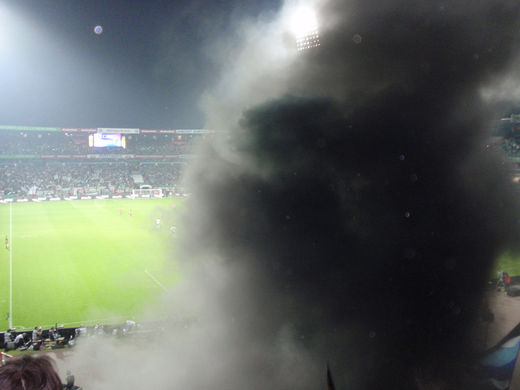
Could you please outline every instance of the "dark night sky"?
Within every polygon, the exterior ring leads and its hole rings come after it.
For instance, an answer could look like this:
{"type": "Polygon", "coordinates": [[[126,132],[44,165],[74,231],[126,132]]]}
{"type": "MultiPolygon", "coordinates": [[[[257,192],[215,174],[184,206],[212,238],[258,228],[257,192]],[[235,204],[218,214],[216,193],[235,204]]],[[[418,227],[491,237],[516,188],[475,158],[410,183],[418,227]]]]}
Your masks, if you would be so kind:
{"type": "Polygon", "coordinates": [[[2,91],[0,103],[0,124],[78,127],[201,128],[204,124],[204,118],[197,106],[201,93],[215,81],[220,71],[212,53],[215,43],[223,39],[233,39],[233,24],[245,18],[269,15],[279,7],[279,0],[233,2],[229,1],[149,1],[113,0],[109,1],[51,0],[5,0],[0,5],[0,16],[3,29],[0,33],[0,84],[2,91]],[[104,30],[101,35],[94,34],[93,28],[100,24],[104,30]]]}

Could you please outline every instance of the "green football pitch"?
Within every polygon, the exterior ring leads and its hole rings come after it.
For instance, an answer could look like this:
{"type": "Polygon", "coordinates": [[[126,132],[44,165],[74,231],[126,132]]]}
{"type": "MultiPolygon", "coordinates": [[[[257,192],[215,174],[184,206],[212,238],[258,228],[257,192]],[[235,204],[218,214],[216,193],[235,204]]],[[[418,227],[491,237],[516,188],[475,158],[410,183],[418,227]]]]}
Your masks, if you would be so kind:
{"type": "Polygon", "coordinates": [[[98,322],[115,323],[131,318],[137,319],[150,306],[157,302],[164,290],[176,282],[178,271],[174,260],[176,251],[177,237],[183,230],[178,228],[175,234],[170,231],[171,226],[178,226],[185,203],[184,198],[164,198],[160,199],[135,199],[89,200],[0,204],[0,231],[2,242],[9,237],[9,250],[3,244],[0,251],[0,331],[11,325],[19,329],[30,329],[37,325],[47,328],[57,323],[67,326],[90,325],[98,322]],[[161,221],[160,228],[155,224],[158,217],[161,221]]]}

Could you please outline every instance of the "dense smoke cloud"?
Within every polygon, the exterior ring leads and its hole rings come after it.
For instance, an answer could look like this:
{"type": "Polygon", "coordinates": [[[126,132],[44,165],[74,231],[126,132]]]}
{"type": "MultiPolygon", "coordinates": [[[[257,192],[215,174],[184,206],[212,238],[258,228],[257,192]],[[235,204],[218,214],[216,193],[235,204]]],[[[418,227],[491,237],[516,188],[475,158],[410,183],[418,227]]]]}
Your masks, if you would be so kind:
{"type": "Polygon", "coordinates": [[[172,327],[165,339],[139,346],[140,355],[120,347],[100,355],[98,347],[81,346],[76,368],[105,373],[93,388],[156,388],[243,389],[325,388],[325,365],[329,360],[338,388],[416,388],[419,382],[463,387],[460,373],[472,347],[469,333],[478,313],[478,305],[494,259],[505,249],[515,249],[518,233],[518,207],[502,159],[485,146],[489,121],[498,105],[483,101],[480,91],[502,76],[517,55],[520,4],[503,1],[406,2],[397,0],[383,3],[374,1],[326,2],[317,4],[321,46],[297,55],[282,21],[295,5],[287,4],[275,22],[242,26],[244,41],[235,45],[221,83],[204,97],[209,127],[227,133],[211,145],[206,145],[188,178],[193,194],[186,224],[183,282],[166,296],[163,310],[193,315],[199,320],[186,329],[172,327]]]}
{"type": "MultiPolygon", "coordinates": [[[[506,71],[518,53],[519,5],[508,2],[394,2],[329,2],[320,5],[317,17],[322,21],[321,46],[300,54],[282,76],[275,73],[273,91],[285,90],[255,106],[256,89],[244,87],[235,101],[245,101],[240,119],[221,109],[210,113],[218,130],[231,130],[229,142],[212,147],[194,175],[196,189],[193,201],[201,216],[190,232],[203,252],[219,253],[227,264],[244,263],[260,276],[249,287],[252,314],[238,310],[242,317],[253,316],[250,335],[270,343],[274,334],[289,323],[299,344],[319,361],[330,360],[344,388],[415,387],[418,381],[457,382],[459,369],[471,350],[470,329],[478,314],[478,304],[493,261],[505,248],[513,248],[518,232],[518,209],[502,159],[484,147],[489,124],[498,106],[482,99],[481,90],[506,71]]],[[[269,90],[271,79],[245,61],[234,68],[235,82],[259,76],[265,90],[269,90]]]]}

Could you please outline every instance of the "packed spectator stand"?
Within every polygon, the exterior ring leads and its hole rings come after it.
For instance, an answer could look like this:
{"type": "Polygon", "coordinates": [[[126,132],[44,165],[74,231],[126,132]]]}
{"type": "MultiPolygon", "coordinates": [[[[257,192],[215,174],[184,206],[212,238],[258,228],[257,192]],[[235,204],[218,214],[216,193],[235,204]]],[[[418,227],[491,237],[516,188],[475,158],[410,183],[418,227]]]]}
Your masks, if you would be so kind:
{"type": "MultiPolygon", "coordinates": [[[[81,132],[55,131],[16,131],[2,130],[0,125],[0,155],[73,155],[78,156],[112,154],[119,154],[152,155],[156,156],[163,155],[179,155],[189,153],[195,140],[204,138],[207,133],[200,133],[205,130],[178,130],[182,133],[161,133],[125,134],[125,148],[94,148],[89,145],[89,135],[94,134],[95,130],[90,133],[81,132]],[[192,134],[184,133],[190,131],[196,132],[192,134]]],[[[159,131],[177,131],[175,130],[155,130],[159,131]]],[[[125,129],[113,129],[113,131],[123,130],[125,129]]]]}
{"type": "Polygon", "coordinates": [[[74,196],[111,196],[132,194],[132,190],[144,188],[159,188],[166,192],[186,192],[180,187],[180,180],[183,171],[193,157],[192,151],[196,144],[212,133],[205,130],[152,130],[130,129],[73,129],[34,127],[0,126],[0,199],[21,199],[50,198],[74,196]],[[91,141],[96,133],[104,134],[108,131],[116,133],[122,143],[118,146],[98,147],[91,141]]]}

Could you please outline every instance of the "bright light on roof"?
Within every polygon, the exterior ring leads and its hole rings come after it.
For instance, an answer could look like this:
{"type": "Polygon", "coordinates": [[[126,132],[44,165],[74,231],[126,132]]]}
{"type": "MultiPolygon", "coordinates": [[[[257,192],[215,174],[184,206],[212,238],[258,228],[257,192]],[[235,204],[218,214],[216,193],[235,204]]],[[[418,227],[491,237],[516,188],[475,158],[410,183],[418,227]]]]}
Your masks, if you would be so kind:
{"type": "Polygon", "coordinates": [[[294,13],[291,18],[291,29],[296,37],[296,38],[300,38],[313,33],[317,33],[318,27],[315,12],[309,7],[301,7],[296,9],[294,13]]]}

